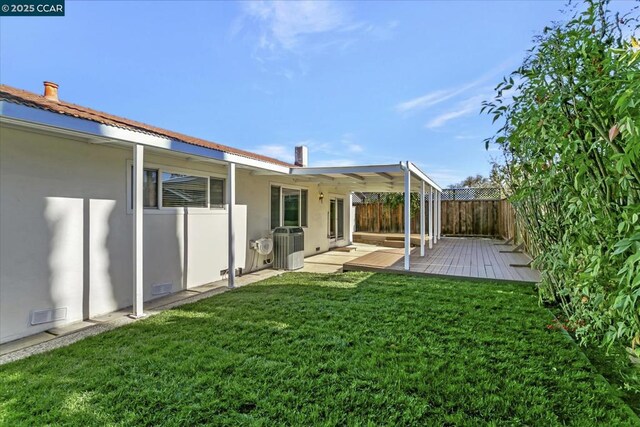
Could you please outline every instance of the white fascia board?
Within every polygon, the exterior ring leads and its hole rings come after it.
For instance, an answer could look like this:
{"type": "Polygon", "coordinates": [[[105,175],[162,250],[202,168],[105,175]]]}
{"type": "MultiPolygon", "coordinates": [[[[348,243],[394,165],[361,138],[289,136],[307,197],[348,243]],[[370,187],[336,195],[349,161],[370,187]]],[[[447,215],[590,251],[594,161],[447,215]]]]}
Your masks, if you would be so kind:
{"type": "Polygon", "coordinates": [[[226,162],[234,163],[245,166],[272,171],[281,174],[289,174],[290,168],[285,166],[281,166],[210,148],[203,147],[164,137],[103,124],[84,119],[74,117],[24,105],[0,100],[0,121],[10,123],[18,124],[29,127],[34,127],[47,131],[60,131],[86,137],[96,144],[99,138],[103,138],[108,142],[120,142],[143,145],[226,162]]]}
{"type": "Polygon", "coordinates": [[[423,172],[414,164],[410,162],[407,162],[410,171],[420,179],[424,181],[439,192],[442,192],[442,188],[437,184],[423,172]]]}
{"type": "Polygon", "coordinates": [[[392,164],[390,165],[377,165],[355,166],[327,167],[301,167],[291,168],[291,175],[319,175],[342,174],[377,173],[387,173],[402,172],[405,168],[400,164],[392,164]]]}

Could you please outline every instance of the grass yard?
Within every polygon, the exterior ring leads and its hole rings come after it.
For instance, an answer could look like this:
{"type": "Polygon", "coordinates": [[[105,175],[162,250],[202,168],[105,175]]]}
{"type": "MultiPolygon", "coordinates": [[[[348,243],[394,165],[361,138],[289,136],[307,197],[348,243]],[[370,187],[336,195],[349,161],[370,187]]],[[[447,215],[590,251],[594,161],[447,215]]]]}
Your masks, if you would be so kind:
{"type": "Polygon", "coordinates": [[[535,291],[528,285],[482,283],[362,273],[329,275],[288,274],[191,304],[45,354],[0,367],[0,424],[11,426],[53,424],[76,425],[293,425],[640,425],[640,421],[591,365],[580,350],[560,331],[547,329],[552,314],[538,305],[535,291]]]}

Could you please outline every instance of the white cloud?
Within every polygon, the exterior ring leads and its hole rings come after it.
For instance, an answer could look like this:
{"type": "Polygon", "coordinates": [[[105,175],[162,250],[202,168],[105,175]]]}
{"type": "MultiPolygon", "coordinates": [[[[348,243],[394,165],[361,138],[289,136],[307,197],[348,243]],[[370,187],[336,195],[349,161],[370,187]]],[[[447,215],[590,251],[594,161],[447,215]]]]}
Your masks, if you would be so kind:
{"type": "MultiPolygon", "coordinates": [[[[294,50],[302,44],[305,38],[311,35],[327,33],[340,30],[347,31],[351,28],[355,28],[341,6],[337,3],[326,1],[251,1],[243,4],[243,9],[246,15],[258,22],[260,26],[259,47],[263,49],[274,50],[280,48],[287,50],[294,50]]],[[[235,22],[233,32],[238,32],[235,22]]]]}
{"type": "Polygon", "coordinates": [[[352,17],[347,3],[335,1],[267,1],[249,1],[241,3],[241,14],[232,21],[228,30],[228,38],[233,39],[243,34],[245,38],[255,43],[253,58],[260,63],[266,72],[269,62],[290,60],[292,55],[302,58],[296,65],[301,70],[292,70],[291,63],[285,71],[277,73],[289,79],[298,74],[306,74],[304,58],[313,55],[329,52],[333,53],[346,51],[361,39],[382,41],[392,39],[399,22],[392,20],[385,23],[370,23],[356,20],[352,17]]]}
{"type": "Polygon", "coordinates": [[[397,111],[402,113],[414,110],[428,108],[467,92],[477,87],[490,78],[491,77],[487,74],[478,79],[455,88],[434,91],[422,96],[400,103],[395,107],[397,111]]]}
{"type": "Polygon", "coordinates": [[[362,145],[354,143],[351,143],[346,145],[348,151],[354,153],[360,153],[364,151],[364,147],[362,145]]]}
{"type": "Polygon", "coordinates": [[[481,94],[466,99],[458,103],[454,109],[440,114],[429,121],[425,126],[426,128],[431,129],[437,128],[443,126],[448,122],[457,118],[473,114],[474,113],[479,114],[483,100],[487,99],[487,94],[481,94]]]}
{"type": "Polygon", "coordinates": [[[453,88],[435,90],[423,95],[400,103],[395,106],[396,111],[403,113],[431,107],[441,103],[464,93],[471,91],[490,80],[492,80],[498,75],[504,72],[507,68],[511,66],[513,62],[513,58],[511,58],[472,81],[462,84],[453,88]]]}
{"type": "Polygon", "coordinates": [[[259,154],[271,157],[287,162],[294,162],[294,148],[284,145],[261,145],[256,147],[251,150],[252,151],[259,154]]]}
{"type": "Polygon", "coordinates": [[[462,133],[464,134],[459,134],[454,137],[457,140],[480,140],[480,137],[476,135],[470,134],[466,134],[462,133]]]}

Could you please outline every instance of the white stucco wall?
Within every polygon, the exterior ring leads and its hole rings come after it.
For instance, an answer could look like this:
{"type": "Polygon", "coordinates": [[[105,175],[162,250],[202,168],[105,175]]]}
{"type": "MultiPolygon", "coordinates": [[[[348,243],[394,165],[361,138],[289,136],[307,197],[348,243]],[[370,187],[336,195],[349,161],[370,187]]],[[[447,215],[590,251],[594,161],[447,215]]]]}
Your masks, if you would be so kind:
{"type": "Polygon", "coordinates": [[[309,256],[329,250],[330,246],[327,223],[329,208],[329,200],[331,196],[344,198],[345,202],[344,207],[345,235],[343,239],[336,242],[335,246],[343,246],[348,244],[348,231],[350,226],[349,201],[349,193],[344,193],[330,187],[321,185],[315,182],[307,182],[295,181],[291,176],[254,175],[248,170],[237,170],[237,203],[247,206],[247,262],[246,269],[250,269],[253,254],[249,247],[249,241],[271,236],[270,221],[270,185],[277,185],[308,190],[308,227],[304,227],[305,237],[305,256],[309,256]],[[324,200],[320,202],[319,197],[320,192],[324,192],[324,200]]]}
{"type": "MultiPolygon", "coordinates": [[[[132,159],[131,150],[100,145],[38,133],[0,127],[0,342],[5,342],[61,325],[129,306],[132,300],[132,216],[127,210],[127,165],[132,159]],[[67,315],[64,321],[30,326],[31,311],[66,307],[67,315]]],[[[227,263],[227,220],[226,209],[207,212],[192,213],[176,212],[148,213],[144,215],[144,276],[145,300],[152,298],[151,287],[157,283],[173,283],[173,291],[218,280],[227,263]]],[[[238,266],[244,265],[247,213],[245,206],[236,206],[235,212],[238,266]]],[[[166,157],[149,155],[148,161],[159,161],[165,164],[182,163],[166,157]]],[[[216,169],[206,164],[204,169],[216,169]]]]}
{"type": "MultiPolygon", "coordinates": [[[[90,143],[66,137],[4,127],[0,129],[0,342],[5,342],[62,325],[130,306],[132,301],[132,214],[127,207],[132,149],[90,143]],[[64,321],[30,325],[31,311],[64,307],[68,310],[64,321]]],[[[152,299],[152,285],[171,283],[173,292],[219,280],[221,271],[227,268],[227,209],[167,211],[146,210],[144,217],[144,299],[152,299]]],[[[280,175],[253,175],[250,170],[238,168],[234,217],[236,228],[236,265],[246,270],[265,267],[261,262],[253,265],[254,255],[248,241],[270,236],[270,184],[308,189],[308,225],[305,229],[305,256],[328,251],[327,222],[330,196],[345,198],[345,236],[336,246],[348,244],[350,221],[348,195],[333,188],[316,183],[295,181],[292,177],[280,175]],[[319,192],[325,193],[324,201],[319,200],[319,192]]],[[[226,166],[186,159],[147,150],[144,165],[165,167],[180,172],[226,177],[226,166]]]]}

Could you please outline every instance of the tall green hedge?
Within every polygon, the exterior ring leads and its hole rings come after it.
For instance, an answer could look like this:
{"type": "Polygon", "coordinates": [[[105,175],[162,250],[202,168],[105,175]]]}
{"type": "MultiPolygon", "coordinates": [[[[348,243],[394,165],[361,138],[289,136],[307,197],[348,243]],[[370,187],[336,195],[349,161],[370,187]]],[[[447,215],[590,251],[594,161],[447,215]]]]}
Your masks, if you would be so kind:
{"type": "Polygon", "coordinates": [[[633,348],[640,343],[640,45],[633,35],[638,33],[637,8],[623,17],[608,12],[608,1],[591,1],[583,4],[566,22],[545,28],[521,66],[497,86],[495,99],[484,103],[484,110],[503,126],[486,144],[497,144],[505,156],[499,167],[506,190],[529,233],[536,266],[544,273],[540,289],[541,299],[559,301],[583,342],[621,342],[633,348]]]}

